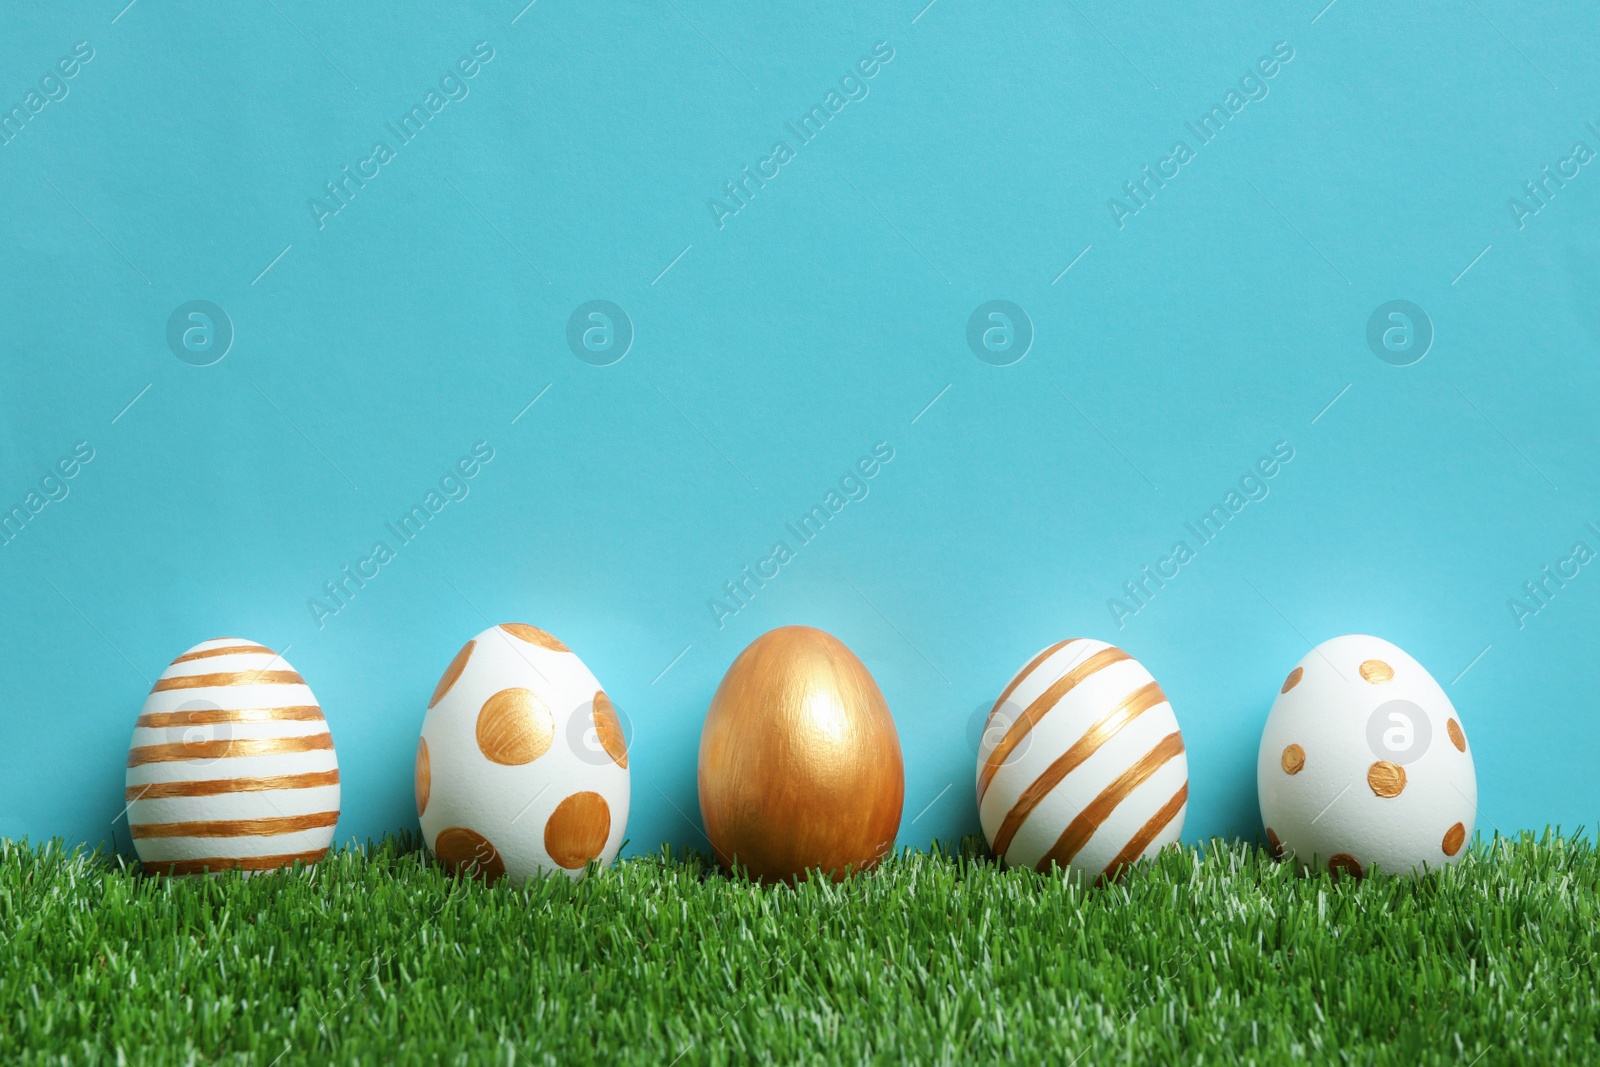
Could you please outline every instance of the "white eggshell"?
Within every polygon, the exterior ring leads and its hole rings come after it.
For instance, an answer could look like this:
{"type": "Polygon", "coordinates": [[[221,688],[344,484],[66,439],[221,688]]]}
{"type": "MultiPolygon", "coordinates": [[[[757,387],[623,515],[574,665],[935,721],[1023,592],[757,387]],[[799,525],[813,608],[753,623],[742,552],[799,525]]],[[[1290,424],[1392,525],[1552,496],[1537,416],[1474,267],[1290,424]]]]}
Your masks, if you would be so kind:
{"type": "Polygon", "coordinates": [[[1007,865],[1049,868],[1052,861],[1082,880],[1116,875],[1126,865],[1179,839],[1187,808],[1188,784],[1187,763],[1178,723],[1162,690],[1145,668],[1120,649],[1100,641],[1075,638],[1040,652],[1012,679],[989,715],[977,759],[977,788],[982,829],[996,855],[1007,865]]]}
{"type": "Polygon", "coordinates": [[[1261,812],[1271,848],[1296,860],[1303,869],[1320,868],[1362,875],[1376,866],[1391,873],[1416,873],[1459,861],[1474,830],[1477,791],[1473,759],[1458,716],[1445,692],[1425,669],[1399,647],[1370,635],[1345,635],[1320,644],[1289,673],[1267,717],[1258,757],[1258,784],[1261,812]]]}
{"type": "Polygon", "coordinates": [[[591,858],[610,864],[624,839],[630,799],[630,778],[621,726],[614,707],[582,660],[552,635],[529,625],[512,623],[486,629],[463,647],[442,677],[425,716],[417,754],[416,785],[419,818],[425,842],[442,862],[492,880],[506,874],[518,882],[537,872],[561,872],[578,879],[591,858]]]}
{"type": "Polygon", "coordinates": [[[290,664],[270,649],[245,639],[227,638],[199,643],[175,659],[155,682],[135,725],[125,775],[127,814],[135,849],[146,872],[178,875],[229,869],[259,871],[322,858],[332,842],[340,807],[339,773],[332,738],[316,697],[290,664]]]}

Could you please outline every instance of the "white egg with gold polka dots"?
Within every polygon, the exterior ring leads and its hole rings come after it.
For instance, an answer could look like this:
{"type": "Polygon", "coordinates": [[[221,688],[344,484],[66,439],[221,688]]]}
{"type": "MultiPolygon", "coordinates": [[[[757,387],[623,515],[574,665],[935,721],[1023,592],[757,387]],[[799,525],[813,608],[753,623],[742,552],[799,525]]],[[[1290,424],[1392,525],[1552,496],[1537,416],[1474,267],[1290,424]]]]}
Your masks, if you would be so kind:
{"type": "Polygon", "coordinates": [[[1459,861],[1472,837],[1477,803],[1476,769],[1460,718],[1441,686],[1415,659],[1390,642],[1368,635],[1346,635],[1321,643],[1288,673],[1269,712],[1258,756],[1259,801],[1268,844],[1278,857],[1295,860],[1301,868],[1362,877],[1374,871],[1417,874],[1459,861]]]}
{"type": "Polygon", "coordinates": [[[627,747],[619,713],[589,669],[565,644],[543,629],[520,623],[506,623],[483,631],[461,648],[445,670],[429,702],[416,755],[415,786],[418,815],[425,842],[443,865],[491,882],[507,875],[518,882],[538,872],[561,872],[578,879],[592,860],[611,863],[623,843],[631,793],[627,747]]]}

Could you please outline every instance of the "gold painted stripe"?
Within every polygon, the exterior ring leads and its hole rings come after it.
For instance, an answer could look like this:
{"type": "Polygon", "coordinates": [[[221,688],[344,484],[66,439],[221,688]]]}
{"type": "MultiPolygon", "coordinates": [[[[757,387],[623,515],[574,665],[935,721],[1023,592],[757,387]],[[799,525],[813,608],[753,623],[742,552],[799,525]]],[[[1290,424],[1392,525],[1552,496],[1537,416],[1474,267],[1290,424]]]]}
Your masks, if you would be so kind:
{"type": "Polygon", "coordinates": [[[264,708],[226,709],[219,708],[144,714],[136,720],[136,727],[163,727],[228,723],[277,721],[322,721],[325,717],[317,704],[264,708]]]}
{"type": "Polygon", "coordinates": [[[1137,860],[1184,806],[1188,798],[1188,784],[1186,780],[1182,786],[1167,803],[1153,815],[1109,864],[1100,877],[1101,881],[1115,880],[1124,868],[1137,860]]]}
{"type": "Polygon", "coordinates": [[[1060,677],[1025,709],[1008,729],[1006,734],[990,753],[980,773],[978,788],[978,797],[980,804],[994,776],[1026,735],[1069,691],[1086,679],[1105,667],[1131,658],[1124,650],[1113,646],[1098,651],[1060,677]]]}
{"type": "Polygon", "coordinates": [[[134,767],[149,763],[283,754],[333,749],[331,734],[325,732],[311,735],[264,739],[218,740],[190,743],[174,743],[131,748],[128,755],[127,766],[134,767]]]}
{"type": "Polygon", "coordinates": [[[340,784],[339,770],[335,769],[329,771],[290,775],[157,783],[129,786],[125,787],[125,801],[178,797],[212,796],[231,793],[320,787],[340,784]]]}
{"type": "Polygon", "coordinates": [[[305,815],[248,819],[129,824],[134,839],[186,837],[234,837],[279,835],[335,825],[340,813],[336,810],[305,815]]]}
{"type": "Polygon", "coordinates": [[[1045,661],[1067,645],[1081,639],[1068,639],[1055,644],[1037,654],[1008,684],[994,704],[985,721],[985,729],[994,715],[1007,701],[1021,684],[1045,661]]]}
{"type": "Polygon", "coordinates": [[[1130,794],[1152,776],[1168,761],[1185,750],[1180,732],[1173,731],[1103,790],[1065,829],[1054,847],[1041,858],[1035,869],[1048,871],[1052,863],[1065,868],[1090,839],[1099,827],[1130,794]]]}
{"type": "Polygon", "coordinates": [[[304,684],[304,680],[295,670],[270,671],[255,671],[233,672],[208,674],[184,675],[158,679],[150,692],[157,692],[195,688],[266,684],[304,684]]]}
{"type": "Polygon", "coordinates": [[[1050,791],[1137,716],[1166,700],[1157,682],[1151,681],[1137,690],[1091,727],[1064,753],[1059,757],[1032,783],[1025,789],[1003,821],[994,838],[993,851],[997,857],[1003,857],[1013,837],[1034,809],[1050,791]]]}
{"type": "Polygon", "coordinates": [[[260,654],[277,655],[273,650],[262,645],[250,643],[188,652],[176,658],[172,663],[182,663],[202,659],[235,654],[260,654]]]}
{"type": "Polygon", "coordinates": [[[197,874],[207,870],[213,871],[236,870],[255,871],[286,867],[295,862],[311,864],[324,858],[329,849],[323,848],[294,854],[235,858],[221,857],[204,859],[145,862],[141,864],[144,873],[154,875],[184,875],[197,874]]]}

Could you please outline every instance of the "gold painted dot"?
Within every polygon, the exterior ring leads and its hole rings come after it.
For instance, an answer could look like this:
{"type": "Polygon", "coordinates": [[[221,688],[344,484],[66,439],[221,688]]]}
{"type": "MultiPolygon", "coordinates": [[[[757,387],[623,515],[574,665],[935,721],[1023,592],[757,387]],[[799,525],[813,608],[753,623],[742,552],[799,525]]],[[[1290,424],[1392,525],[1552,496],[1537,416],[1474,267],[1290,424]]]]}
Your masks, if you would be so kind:
{"type": "Polygon", "coordinates": [[[1367,781],[1373,793],[1379,797],[1392,798],[1400,795],[1407,783],[1404,767],[1389,761],[1377,761],[1370,766],[1367,773],[1367,781]]]}
{"type": "Polygon", "coordinates": [[[1464,842],[1466,833],[1463,823],[1458,822],[1448,829],[1442,840],[1442,850],[1448,856],[1454,856],[1458,853],[1464,842]]]}
{"type": "Polygon", "coordinates": [[[596,691],[593,703],[593,714],[595,729],[602,746],[619,767],[626,769],[628,765],[627,748],[622,728],[613,704],[603,691],[596,691]]]}
{"type": "Polygon", "coordinates": [[[1447,720],[1447,732],[1453,745],[1461,752],[1466,752],[1466,741],[1463,730],[1457,720],[1452,717],[1447,720]]]}
{"type": "Polygon", "coordinates": [[[470,829],[462,827],[450,827],[441,831],[434,843],[434,854],[443,865],[455,872],[491,883],[506,875],[504,863],[496,848],[485,837],[470,829]]]}
{"type": "Polygon", "coordinates": [[[570,652],[569,648],[558,639],[546,631],[528,624],[520,623],[503,623],[500,627],[526,642],[548,650],[559,652],[570,652]]]}
{"type": "Polygon", "coordinates": [[[1376,659],[1370,659],[1365,661],[1360,665],[1359,672],[1363,679],[1372,684],[1383,684],[1392,680],[1394,676],[1393,668],[1383,661],[1376,659]]]}
{"type": "Polygon", "coordinates": [[[570,870],[580,869],[602,852],[609,836],[611,821],[609,808],[605,800],[597,793],[587,791],[573,794],[562,801],[548,819],[544,834],[545,850],[556,864],[570,870]]]}
{"type": "Polygon", "coordinates": [[[503,765],[514,766],[526,764],[543,755],[550,749],[554,735],[554,721],[550,710],[532,691],[524,688],[507,688],[493,694],[482,706],[476,723],[476,738],[479,749],[487,759],[503,765]]]}
{"type": "Polygon", "coordinates": [[[431,794],[431,772],[429,752],[425,739],[419,738],[414,774],[415,778],[415,788],[418,818],[421,818],[425,812],[431,794]]]}
{"type": "Polygon", "coordinates": [[[439,681],[428,705],[430,709],[437,705],[463,673],[475,646],[475,640],[469,640],[458,652],[446,669],[439,681]]]}
{"type": "Polygon", "coordinates": [[[1282,860],[1284,852],[1283,845],[1273,829],[1267,826],[1266,831],[1269,852],[1274,860],[1282,860]]]}
{"type": "Polygon", "coordinates": [[[1304,671],[1302,667],[1296,667],[1289,673],[1280,690],[1280,694],[1285,694],[1296,686],[1303,677],[1304,671]]]}
{"type": "Polygon", "coordinates": [[[1283,750],[1280,761],[1283,771],[1290,775],[1296,775],[1305,765],[1305,752],[1299,744],[1290,744],[1283,750]]]}
{"type": "Polygon", "coordinates": [[[1329,857],[1327,864],[1330,875],[1336,879],[1342,874],[1348,874],[1357,879],[1363,878],[1365,873],[1361,865],[1351,854],[1338,853],[1329,857]]]}

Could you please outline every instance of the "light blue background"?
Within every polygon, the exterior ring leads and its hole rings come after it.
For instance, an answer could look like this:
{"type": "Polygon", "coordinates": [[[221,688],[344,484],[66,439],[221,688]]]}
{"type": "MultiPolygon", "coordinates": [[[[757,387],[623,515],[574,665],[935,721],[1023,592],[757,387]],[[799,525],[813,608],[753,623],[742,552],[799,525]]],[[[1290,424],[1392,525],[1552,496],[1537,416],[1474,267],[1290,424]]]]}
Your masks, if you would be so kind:
{"type": "Polygon", "coordinates": [[[1276,4],[795,4],[772,9],[716,0],[360,5],[108,1],[0,14],[0,107],[11,108],[80,40],[96,55],[0,155],[0,504],[11,508],[79,440],[96,456],[1,554],[0,835],[128,843],[120,821],[124,750],[150,680],[191,643],[236,634],[282,649],[315,689],[333,726],[344,778],[343,841],[415,826],[411,761],[428,694],[459,645],[494,620],[549,628],[578,651],[632,720],[632,852],[701,839],[693,773],[701,721],[717,682],[742,647],[768,628],[801,621],[833,631],[869,665],[894,710],[906,756],[905,845],[974,831],[972,716],[1040,646],[1078,634],[1122,644],[1160,679],[1184,727],[1193,782],[1185,838],[1259,831],[1253,771],[1260,726],[1285,672],[1318,640],[1364,630],[1403,645],[1446,686],[1475,745],[1483,831],[1578,824],[1594,817],[1599,574],[1586,569],[1520,629],[1506,603],[1600,521],[1598,163],[1585,168],[1519,231],[1506,202],[1600,123],[1600,11],[1582,3],[1276,4]],[[469,489],[320,630],[306,604],[481,439],[497,451],[469,489]],[[880,440],[896,457],[796,560],[719,630],[707,603],[880,440]],[[1105,204],[1281,40],[1296,52],[1255,101],[1119,231],[1105,204]],[[1296,457],[1151,603],[1118,629],[1106,604],[1281,440],[1296,457]],[[896,55],[815,141],[719,231],[707,203],[882,40],[896,55]],[[482,40],[496,58],[320,231],[306,204],[482,40]],[[1009,368],[983,364],[965,346],[967,315],[993,297],[1025,307],[1037,333],[1028,356],[1009,368]],[[621,363],[595,368],[566,349],[566,317],[591,298],[626,307],[637,337],[621,363]],[[193,298],[225,307],[238,335],[222,362],[197,369],[167,350],[167,316],[193,298]],[[1422,362],[1394,368],[1367,349],[1368,314],[1397,297],[1425,307],[1438,335],[1422,362]]]}

